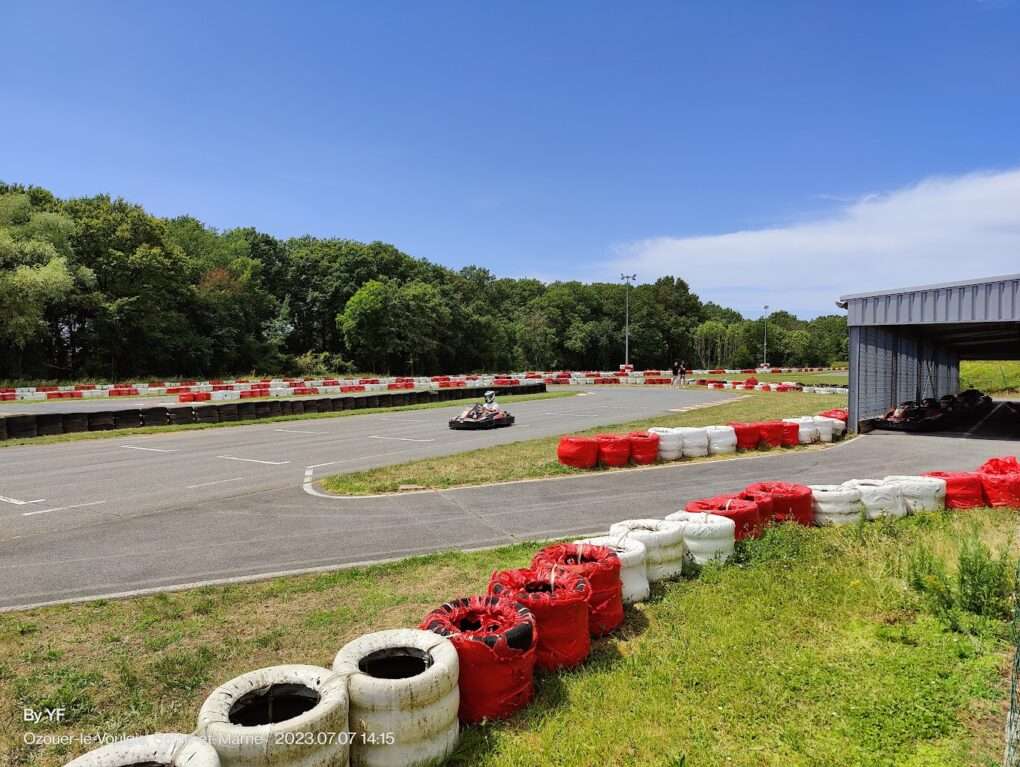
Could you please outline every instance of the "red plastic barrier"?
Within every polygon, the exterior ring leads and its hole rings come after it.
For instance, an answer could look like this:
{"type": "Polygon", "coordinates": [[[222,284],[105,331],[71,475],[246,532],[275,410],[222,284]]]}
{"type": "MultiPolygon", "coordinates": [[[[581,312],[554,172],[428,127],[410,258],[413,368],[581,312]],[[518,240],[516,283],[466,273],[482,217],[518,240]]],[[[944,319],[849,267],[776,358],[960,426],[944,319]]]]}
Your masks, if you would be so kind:
{"type": "MultiPolygon", "coordinates": [[[[780,421],[766,421],[758,424],[761,439],[768,447],[778,447],[783,445],[784,431],[784,422],[780,421]]],[[[793,429],[796,438],[798,429],[793,429]]],[[[797,426],[795,423],[791,425],[797,426]]]]}
{"type": "Polygon", "coordinates": [[[605,466],[616,467],[626,466],[630,461],[631,447],[629,437],[610,434],[601,434],[596,436],[598,447],[598,457],[599,463],[605,466]]]}
{"type": "Polygon", "coordinates": [[[1020,464],[1015,457],[1011,456],[990,458],[978,470],[985,498],[990,506],[1000,508],[1020,508],[1020,464]]]}
{"type": "Polygon", "coordinates": [[[340,389],[342,393],[346,393],[361,392],[366,391],[365,386],[361,385],[349,385],[347,386],[341,386],[340,389]]]}
{"type": "Polygon", "coordinates": [[[580,436],[565,436],[560,439],[557,450],[557,458],[561,464],[576,468],[587,469],[594,468],[598,462],[599,454],[599,444],[596,438],[580,436]]]}
{"type": "Polygon", "coordinates": [[[764,526],[775,522],[775,506],[772,494],[746,489],[737,494],[737,497],[754,502],[758,506],[761,525],[764,526]]]}
{"type": "Polygon", "coordinates": [[[835,408],[837,409],[832,409],[821,412],[819,415],[840,420],[847,422],[849,417],[848,410],[843,408],[835,408]]]}
{"type": "Polygon", "coordinates": [[[460,697],[459,719],[466,724],[507,717],[526,705],[533,698],[534,686],[533,680],[538,634],[534,617],[528,609],[508,599],[495,596],[473,596],[454,600],[429,613],[420,624],[420,628],[448,637],[458,652],[460,667],[459,685],[460,697]]]}
{"type": "Polygon", "coordinates": [[[978,473],[1001,474],[1015,474],[1020,473],[1020,463],[1015,456],[1002,456],[989,459],[979,467],[978,473]]]}
{"type": "Polygon", "coordinates": [[[761,391],[769,391],[773,390],[771,385],[767,383],[763,383],[762,385],[761,383],[761,391]]]}
{"type": "Polygon", "coordinates": [[[211,392],[197,392],[193,394],[193,401],[211,401],[211,392]]]}
{"type": "Polygon", "coordinates": [[[178,401],[182,403],[191,402],[195,401],[195,394],[188,392],[183,392],[178,395],[178,401]]]}
{"type": "Polygon", "coordinates": [[[796,447],[799,443],[799,424],[794,422],[783,422],[782,430],[783,428],[782,445],[784,447],[796,447]]]}
{"type": "Polygon", "coordinates": [[[776,522],[793,521],[803,525],[810,526],[813,522],[812,495],[810,488],[806,486],[792,483],[780,482],[760,482],[747,486],[744,492],[758,492],[768,494],[772,496],[774,507],[774,518],[776,522]]]}
{"type": "Polygon", "coordinates": [[[549,577],[541,577],[530,568],[494,572],[487,587],[490,594],[510,598],[528,608],[535,617],[539,637],[536,649],[537,667],[549,671],[576,666],[583,662],[590,652],[591,640],[589,630],[589,601],[592,592],[591,585],[583,576],[571,575],[559,578],[554,570],[549,577]]]}
{"type": "Polygon", "coordinates": [[[735,524],[735,540],[761,537],[762,521],[758,505],[753,501],[740,498],[736,495],[722,495],[715,497],[690,501],[684,509],[689,512],[706,512],[732,519],[735,524]]]}
{"type": "Polygon", "coordinates": [[[761,433],[759,423],[743,423],[731,422],[729,425],[734,429],[737,439],[737,447],[741,450],[756,450],[761,439],[761,433]]]}
{"type": "Polygon", "coordinates": [[[983,507],[986,505],[983,487],[980,475],[975,472],[955,472],[933,471],[922,475],[944,479],[946,483],[946,496],[945,501],[947,509],[970,509],[983,507]]]}
{"type": "Polygon", "coordinates": [[[631,432],[628,436],[630,441],[631,459],[635,464],[646,465],[655,463],[657,459],[659,443],[659,435],[654,433],[650,434],[646,432],[631,432]]]}
{"type": "Polygon", "coordinates": [[[558,573],[583,576],[591,583],[592,593],[589,603],[590,613],[590,632],[592,637],[598,637],[609,633],[623,623],[624,615],[620,574],[620,559],[610,548],[584,544],[558,544],[541,549],[533,558],[532,567],[541,577],[547,577],[554,567],[558,573]]]}

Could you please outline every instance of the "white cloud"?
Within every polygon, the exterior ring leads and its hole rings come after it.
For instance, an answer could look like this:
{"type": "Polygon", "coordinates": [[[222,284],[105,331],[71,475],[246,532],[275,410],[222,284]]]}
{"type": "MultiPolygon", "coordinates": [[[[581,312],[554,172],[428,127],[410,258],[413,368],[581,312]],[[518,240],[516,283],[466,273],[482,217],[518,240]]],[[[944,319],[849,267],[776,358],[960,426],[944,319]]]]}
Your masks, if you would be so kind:
{"type": "Polygon", "coordinates": [[[630,243],[618,249],[617,257],[606,266],[607,273],[636,272],[643,281],[665,273],[683,277],[704,300],[712,300],[755,316],[764,303],[808,317],[837,311],[833,302],[842,294],[1020,272],[1020,168],[1007,171],[925,179],[917,185],[856,200],[827,217],[775,228],[738,231],[720,235],[685,237],[659,237],[630,243]]]}

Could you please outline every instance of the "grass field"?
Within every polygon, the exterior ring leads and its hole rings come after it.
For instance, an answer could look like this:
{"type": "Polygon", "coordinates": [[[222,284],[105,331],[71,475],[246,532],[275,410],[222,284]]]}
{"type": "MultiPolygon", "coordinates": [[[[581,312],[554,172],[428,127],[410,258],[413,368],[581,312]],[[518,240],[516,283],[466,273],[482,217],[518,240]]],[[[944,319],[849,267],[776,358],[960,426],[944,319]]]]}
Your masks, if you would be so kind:
{"type": "MultiPolygon", "coordinates": [[[[402,485],[439,488],[565,475],[584,471],[560,465],[556,458],[557,436],[501,445],[434,459],[425,459],[353,473],[335,475],[325,478],[322,485],[327,491],[343,495],[395,492],[402,485]]],[[[747,392],[745,396],[707,408],[585,430],[578,434],[594,434],[606,432],[624,433],[656,426],[701,426],[739,421],[754,421],[817,413],[828,408],[846,406],[846,396],[790,393],[747,392]]]]}
{"type": "Polygon", "coordinates": [[[961,389],[976,388],[988,393],[1015,393],[1020,392],[1020,361],[962,361],[960,366],[961,389]]]}
{"type": "MultiPolygon", "coordinates": [[[[12,439],[0,441],[0,448],[24,445],[43,445],[64,442],[117,438],[129,436],[243,426],[249,426],[254,424],[313,419],[323,419],[399,411],[420,410],[454,406],[458,403],[448,401],[389,407],[369,408],[336,412],[273,417],[254,420],[213,423],[203,423],[144,427],[105,431],[85,432],[21,439],[12,439]]],[[[499,397],[501,402],[510,403],[572,396],[576,396],[576,392],[556,391],[549,391],[540,393],[499,397]]]]}
{"type": "MultiPolygon", "coordinates": [[[[591,659],[579,670],[538,677],[535,703],[506,722],[465,729],[454,765],[492,767],[639,765],[655,767],[851,767],[877,765],[959,767],[998,764],[1007,690],[1004,674],[1010,650],[1004,613],[981,618],[958,607],[950,618],[909,586],[946,562],[950,592],[965,581],[954,574],[962,539],[976,535],[993,549],[1015,548],[1015,512],[998,510],[932,514],[839,529],[778,528],[740,552],[740,561],[654,588],[651,601],[628,609],[626,623],[612,638],[596,641],[591,659]]],[[[116,601],[105,601],[0,614],[0,763],[7,767],[57,767],[84,749],[57,745],[26,746],[23,734],[192,732],[199,705],[217,684],[248,670],[281,663],[329,664],[340,645],[369,630],[416,625],[426,611],[452,597],[482,591],[493,569],[526,564],[536,546],[526,544],[484,552],[441,554],[384,565],[116,601]],[[65,707],[64,723],[27,724],[21,720],[23,707],[65,707]]]]}

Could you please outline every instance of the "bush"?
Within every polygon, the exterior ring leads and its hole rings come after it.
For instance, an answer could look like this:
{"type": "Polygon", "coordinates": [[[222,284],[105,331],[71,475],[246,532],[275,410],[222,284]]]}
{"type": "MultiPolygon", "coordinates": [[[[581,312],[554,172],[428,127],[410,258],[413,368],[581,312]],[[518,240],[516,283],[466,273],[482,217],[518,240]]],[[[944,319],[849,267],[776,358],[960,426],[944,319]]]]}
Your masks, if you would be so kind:
{"type": "Polygon", "coordinates": [[[957,583],[960,607],[970,613],[991,618],[1006,619],[1010,618],[1010,597],[1012,590],[1012,565],[1005,550],[998,557],[994,557],[988,547],[973,534],[964,539],[960,550],[957,583]]]}
{"type": "Polygon", "coordinates": [[[306,376],[321,376],[344,375],[355,371],[352,363],[343,359],[341,355],[327,352],[316,353],[310,351],[294,358],[294,364],[297,373],[306,376]]]}

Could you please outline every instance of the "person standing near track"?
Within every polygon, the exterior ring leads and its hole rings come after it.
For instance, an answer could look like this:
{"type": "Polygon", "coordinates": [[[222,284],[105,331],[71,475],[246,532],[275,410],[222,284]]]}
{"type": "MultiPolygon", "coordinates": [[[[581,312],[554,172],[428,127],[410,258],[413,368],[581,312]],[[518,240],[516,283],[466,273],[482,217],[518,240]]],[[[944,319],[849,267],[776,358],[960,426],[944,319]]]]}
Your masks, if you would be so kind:
{"type": "Polygon", "coordinates": [[[672,387],[678,387],[681,382],[681,363],[678,361],[674,361],[672,365],[672,387]]]}
{"type": "Polygon", "coordinates": [[[686,385],[687,379],[688,367],[686,361],[681,361],[679,369],[679,382],[681,386],[686,385]]]}

